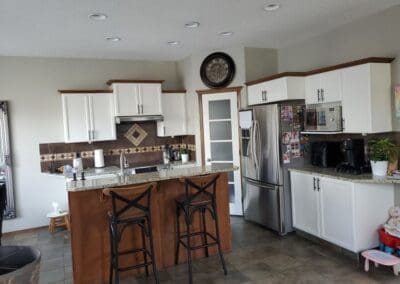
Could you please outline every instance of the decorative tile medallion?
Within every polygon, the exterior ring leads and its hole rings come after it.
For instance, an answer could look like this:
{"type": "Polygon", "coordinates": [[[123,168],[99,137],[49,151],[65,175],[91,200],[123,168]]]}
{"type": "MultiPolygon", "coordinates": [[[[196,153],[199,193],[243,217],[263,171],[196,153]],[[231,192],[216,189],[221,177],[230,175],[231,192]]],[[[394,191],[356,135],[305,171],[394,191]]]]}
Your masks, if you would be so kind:
{"type": "Polygon", "coordinates": [[[137,124],[135,124],[123,135],[135,146],[136,146],[140,145],[143,140],[147,137],[148,133],[142,128],[137,124]]]}

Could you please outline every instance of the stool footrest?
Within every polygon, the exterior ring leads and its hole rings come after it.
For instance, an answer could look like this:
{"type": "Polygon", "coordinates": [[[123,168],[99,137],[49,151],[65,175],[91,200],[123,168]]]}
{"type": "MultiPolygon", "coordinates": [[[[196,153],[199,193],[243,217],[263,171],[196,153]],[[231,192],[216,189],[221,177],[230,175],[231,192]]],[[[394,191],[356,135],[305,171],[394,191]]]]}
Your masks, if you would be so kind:
{"type": "Polygon", "coordinates": [[[188,234],[181,235],[180,237],[181,239],[183,238],[187,238],[189,234],[190,238],[191,237],[194,236],[207,236],[214,240],[215,241],[217,241],[216,237],[207,232],[199,231],[201,232],[195,232],[188,234]]]}
{"type": "Polygon", "coordinates": [[[152,265],[152,261],[148,261],[150,262],[135,265],[124,267],[118,268],[118,271],[122,271],[120,272],[131,270],[140,268],[152,265]]]}

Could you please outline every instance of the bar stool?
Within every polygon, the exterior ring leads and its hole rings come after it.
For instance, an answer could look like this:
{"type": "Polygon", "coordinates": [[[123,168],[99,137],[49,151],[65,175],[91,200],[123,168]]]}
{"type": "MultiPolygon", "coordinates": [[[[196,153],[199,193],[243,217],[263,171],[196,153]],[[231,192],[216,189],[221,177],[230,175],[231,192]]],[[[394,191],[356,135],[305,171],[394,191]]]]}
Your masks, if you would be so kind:
{"type": "Polygon", "coordinates": [[[176,200],[177,210],[176,208],[177,230],[177,242],[175,258],[175,264],[178,264],[179,260],[179,253],[180,245],[184,246],[187,251],[189,279],[189,283],[193,283],[192,274],[192,262],[191,251],[200,249],[204,249],[207,258],[209,255],[208,248],[211,246],[217,246],[219,255],[225,276],[227,275],[227,271],[221,248],[216,203],[216,184],[220,174],[212,174],[201,176],[183,179],[185,186],[185,194],[176,200]],[[190,232],[190,227],[192,223],[194,215],[198,211],[201,216],[201,229],[197,232],[190,232]],[[207,231],[206,220],[205,216],[208,210],[214,221],[215,227],[215,235],[213,235],[207,231]],[[186,227],[186,232],[181,235],[180,228],[180,217],[182,211],[186,227]],[[202,244],[195,246],[191,245],[191,238],[195,236],[201,236],[202,244]],[[210,238],[211,242],[207,239],[210,238]]]}
{"type": "Polygon", "coordinates": [[[154,276],[157,284],[159,280],[156,266],[152,233],[150,200],[152,189],[158,185],[155,183],[149,183],[138,186],[131,186],[116,188],[107,188],[102,191],[105,196],[111,196],[112,206],[112,211],[108,213],[109,217],[110,233],[110,245],[111,249],[110,264],[110,270],[109,283],[113,283],[113,274],[115,270],[114,282],[119,284],[119,272],[145,267],[146,276],[149,276],[148,266],[152,265],[154,276]],[[141,231],[142,247],[123,251],[118,250],[118,246],[124,231],[129,226],[135,226],[139,227],[141,231]],[[136,254],[141,252],[143,256],[143,263],[124,267],[119,267],[119,257],[123,255],[132,254],[136,254]],[[147,247],[146,239],[148,239],[150,247],[147,247]]]}

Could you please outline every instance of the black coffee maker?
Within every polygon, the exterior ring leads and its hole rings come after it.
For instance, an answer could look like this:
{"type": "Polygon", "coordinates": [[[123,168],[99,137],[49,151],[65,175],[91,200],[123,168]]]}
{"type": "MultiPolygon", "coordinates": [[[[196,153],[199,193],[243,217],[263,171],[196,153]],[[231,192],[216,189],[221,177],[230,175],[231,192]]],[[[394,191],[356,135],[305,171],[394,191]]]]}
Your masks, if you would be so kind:
{"type": "Polygon", "coordinates": [[[371,171],[369,166],[367,164],[365,159],[364,140],[362,139],[347,139],[342,142],[341,148],[342,156],[343,161],[337,165],[336,170],[341,173],[353,174],[357,175],[371,171]]]}

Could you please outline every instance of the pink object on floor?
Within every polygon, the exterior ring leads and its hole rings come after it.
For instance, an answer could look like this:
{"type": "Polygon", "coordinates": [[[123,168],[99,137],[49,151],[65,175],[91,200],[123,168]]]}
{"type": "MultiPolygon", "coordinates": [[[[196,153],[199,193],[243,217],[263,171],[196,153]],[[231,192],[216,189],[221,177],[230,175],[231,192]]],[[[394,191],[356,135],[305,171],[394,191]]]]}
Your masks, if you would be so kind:
{"type": "Polygon", "coordinates": [[[365,257],[365,265],[364,267],[365,271],[369,271],[369,261],[375,262],[374,263],[377,268],[379,264],[386,266],[393,266],[393,271],[396,276],[399,274],[400,268],[400,258],[399,258],[395,256],[378,250],[369,250],[362,252],[362,256],[365,257]]]}

